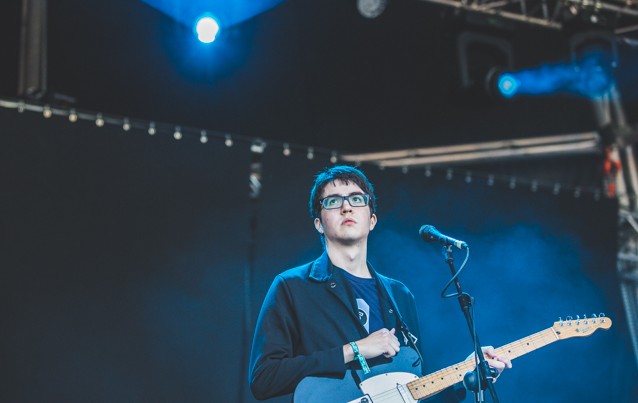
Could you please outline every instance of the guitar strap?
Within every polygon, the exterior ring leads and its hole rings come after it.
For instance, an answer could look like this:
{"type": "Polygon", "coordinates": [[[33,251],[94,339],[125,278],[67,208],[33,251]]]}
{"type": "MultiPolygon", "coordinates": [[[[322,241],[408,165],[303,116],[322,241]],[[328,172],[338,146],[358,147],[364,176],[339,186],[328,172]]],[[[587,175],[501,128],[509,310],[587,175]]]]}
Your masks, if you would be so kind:
{"type": "Polygon", "coordinates": [[[404,344],[412,348],[416,351],[418,358],[412,365],[413,367],[417,367],[421,365],[423,361],[420,351],[416,344],[418,339],[415,335],[411,333],[408,326],[405,322],[397,305],[393,295],[389,287],[386,287],[382,280],[377,276],[379,286],[383,295],[384,299],[390,303],[396,314],[397,320],[397,327],[400,331],[404,340],[404,344]]]}

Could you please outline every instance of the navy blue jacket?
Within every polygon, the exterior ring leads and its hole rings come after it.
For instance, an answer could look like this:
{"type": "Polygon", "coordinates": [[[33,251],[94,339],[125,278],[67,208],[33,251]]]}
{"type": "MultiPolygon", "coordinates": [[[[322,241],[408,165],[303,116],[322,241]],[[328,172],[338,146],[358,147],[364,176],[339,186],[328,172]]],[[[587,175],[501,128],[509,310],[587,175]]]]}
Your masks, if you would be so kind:
{"type": "MultiPolygon", "coordinates": [[[[281,273],[274,280],[265,298],[257,321],[251,354],[249,377],[251,392],[259,400],[291,393],[302,379],[308,376],[327,376],[343,378],[347,370],[356,366],[356,361],[344,365],[342,345],[369,336],[358,318],[356,303],[347,280],[340,269],[335,270],[326,253],[317,260],[281,273]]],[[[420,351],[420,335],[414,298],[408,288],[400,282],[378,274],[368,265],[381,287],[381,306],[385,327],[397,329],[397,337],[403,347],[408,341],[400,331],[400,323],[404,324],[417,339],[416,344],[420,351]]],[[[371,365],[375,364],[374,360],[368,360],[371,365]]]]}

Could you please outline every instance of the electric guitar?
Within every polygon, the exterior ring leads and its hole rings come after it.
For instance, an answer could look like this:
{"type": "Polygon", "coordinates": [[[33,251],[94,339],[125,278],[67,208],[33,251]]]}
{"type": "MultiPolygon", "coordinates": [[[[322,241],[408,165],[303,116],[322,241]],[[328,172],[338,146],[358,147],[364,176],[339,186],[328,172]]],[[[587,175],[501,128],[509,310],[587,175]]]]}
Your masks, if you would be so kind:
{"type": "MultiPolygon", "coordinates": [[[[418,358],[417,352],[410,348],[402,348],[390,363],[373,366],[370,373],[365,378],[361,371],[357,371],[357,378],[362,379],[358,387],[351,370],[343,379],[320,377],[305,377],[295,389],[294,403],[374,403],[378,402],[389,403],[415,403],[419,400],[427,398],[463,380],[464,374],[475,369],[475,361],[473,356],[466,360],[420,378],[413,373],[409,372],[418,358]]],[[[559,320],[552,327],[505,345],[496,349],[498,355],[505,356],[511,360],[557,341],[575,337],[584,337],[589,336],[599,329],[609,329],[613,323],[610,319],[601,314],[592,318],[559,320]]]]}

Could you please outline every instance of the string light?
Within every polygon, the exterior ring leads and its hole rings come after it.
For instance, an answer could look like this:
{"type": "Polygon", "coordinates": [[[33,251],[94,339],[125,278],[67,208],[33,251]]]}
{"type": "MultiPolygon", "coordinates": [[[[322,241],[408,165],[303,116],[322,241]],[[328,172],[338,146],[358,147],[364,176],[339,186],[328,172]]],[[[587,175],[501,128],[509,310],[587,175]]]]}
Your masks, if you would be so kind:
{"type": "MultiPolygon", "coordinates": [[[[69,122],[74,123],[81,119],[86,119],[89,115],[78,114],[76,108],[71,108],[66,111],[57,109],[54,111],[51,106],[47,104],[41,107],[37,105],[31,105],[22,100],[13,103],[13,107],[21,114],[26,110],[33,111],[41,110],[44,118],[50,118],[56,113],[68,117],[69,122]]],[[[600,200],[605,194],[603,190],[589,187],[583,188],[579,186],[574,187],[567,185],[566,189],[572,192],[573,198],[582,198],[583,192],[593,195],[594,200],[600,200]]],[[[540,189],[550,188],[554,195],[559,195],[565,186],[559,182],[551,185],[541,183],[536,179],[529,181],[523,179],[523,183],[529,183],[532,192],[536,192],[540,189]]],[[[254,139],[250,151],[262,153],[268,144],[262,140],[254,139]]],[[[129,117],[122,117],[121,121],[122,129],[127,132],[134,128],[129,117]]],[[[105,126],[106,121],[102,113],[95,113],[95,125],[101,127],[105,126]]],[[[155,121],[149,121],[147,131],[149,135],[154,135],[158,132],[155,121]]],[[[329,159],[331,163],[336,164],[339,159],[338,151],[324,151],[330,155],[329,159]]],[[[183,134],[181,126],[175,126],[173,137],[177,140],[183,139],[183,134]]],[[[282,151],[284,156],[290,156],[292,152],[290,143],[282,143],[282,151]]],[[[207,130],[200,129],[200,141],[203,145],[209,141],[207,130]]],[[[224,142],[227,147],[234,146],[234,140],[230,133],[224,135],[224,142]]],[[[474,182],[474,174],[470,171],[465,171],[464,181],[468,184],[474,182]]],[[[306,155],[307,159],[311,160],[315,159],[315,147],[308,147],[306,155]]],[[[487,186],[494,186],[496,179],[496,174],[487,174],[487,186]]],[[[508,179],[510,189],[515,189],[518,184],[518,180],[515,176],[508,179]]],[[[453,168],[447,168],[445,176],[447,180],[452,180],[454,176],[453,168]]],[[[424,172],[425,177],[429,178],[433,176],[432,166],[426,166],[424,172]]],[[[409,173],[409,166],[403,166],[400,170],[405,174],[409,173]]],[[[379,170],[384,170],[386,166],[378,164],[379,170]]],[[[354,161],[355,166],[359,166],[362,161],[354,161]]],[[[118,122],[115,118],[108,121],[112,123],[118,122]]],[[[220,137],[221,134],[214,133],[215,137],[220,137]]]]}
{"type": "Polygon", "coordinates": [[[553,193],[554,195],[558,195],[560,192],[561,185],[557,183],[553,186],[553,193]]]}
{"type": "Polygon", "coordinates": [[[538,189],[538,181],[535,180],[531,182],[531,190],[532,192],[536,192],[538,189]]]}
{"type": "Polygon", "coordinates": [[[151,121],[150,123],[149,121],[149,126],[148,131],[147,131],[149,135],[155,135],[156,133],[156,129],[155,122],[151,121]]]}
{"type": "Polygon", "coordinates": [[[176,126],[174,131],[173,136],[175,140],[181,140],[183,136],[181,131],[181,127],[180,126],[176,126]]]}
{"type": "Polygon", "coordinates": [[[70,109],[68,117],[68,120],[73,123],[77,122],[78,117],[77,113],[75,109],[70,109]]]}
{"type": "Polygon", "coordinates": [[[446,172],[446,179],[448,180],[452,180],[453,178],[453,170],[454,169],[448,168],[446,172]]]}
{"type": "Polygon", "coordinates": [[[52,111],[49,105],[45,105],[43,109],[43,114],[44,118],[50,118],[52,115],[52,111]]]}
{"type": "Polygon", "coordinates": [[[129,131],[131,129],[131,125],[129,119],[130,118],[124,118],[123,121],[123,125],[122,127],[124,131],[129,131]]]}
{"type": "Polygon", "coordinates": [[[262,140],[261,139],[257,139],[252,142],[252,143],[250,148],[251,152],[259,154],[263,153],[266,147],[266,143],[262,140]]]}
{"type": "Polygon", "coordinates": [[[227,147],[231,147],[233,146],[233,142],[232,138],[230,134],[226,134],[225,137],[225,144],[227,147]]]}

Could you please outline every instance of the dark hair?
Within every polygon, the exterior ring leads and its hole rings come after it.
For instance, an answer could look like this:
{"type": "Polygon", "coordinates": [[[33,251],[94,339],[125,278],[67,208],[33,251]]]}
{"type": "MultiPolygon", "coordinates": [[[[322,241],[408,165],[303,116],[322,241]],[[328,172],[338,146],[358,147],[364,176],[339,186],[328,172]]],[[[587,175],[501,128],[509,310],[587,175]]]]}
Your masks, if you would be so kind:
{"type": "Polygon", "coordinates": [[[324,189],[327,184],[337,181],[341,181],[348,185],[351,182],[359,186],[364,193],[370,195],[369,207],[372,215],[376,213],[376,198],[374,194],[374,187],[362,171],[354,167],[345,165],[339,165],[324,169],[316,175],[314,184],[310,194],[310,200],[309,204],[310,214],[313,219],[320,217],[321,205],[321,198],[324,189]]]}

